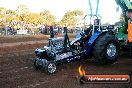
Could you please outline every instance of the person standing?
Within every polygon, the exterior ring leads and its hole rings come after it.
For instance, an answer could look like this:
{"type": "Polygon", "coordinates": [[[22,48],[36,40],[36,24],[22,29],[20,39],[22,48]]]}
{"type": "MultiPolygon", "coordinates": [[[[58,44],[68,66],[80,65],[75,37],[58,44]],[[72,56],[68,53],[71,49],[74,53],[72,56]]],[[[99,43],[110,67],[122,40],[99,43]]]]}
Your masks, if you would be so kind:
{"type": "Polygon", "coordinates": [[[128,21],[128,27],[127,32],[128,30],[128,43],[130,51],[130,58],[132,58],[132,9],[128,9],[127,15],[129,20],[128,21]]]}

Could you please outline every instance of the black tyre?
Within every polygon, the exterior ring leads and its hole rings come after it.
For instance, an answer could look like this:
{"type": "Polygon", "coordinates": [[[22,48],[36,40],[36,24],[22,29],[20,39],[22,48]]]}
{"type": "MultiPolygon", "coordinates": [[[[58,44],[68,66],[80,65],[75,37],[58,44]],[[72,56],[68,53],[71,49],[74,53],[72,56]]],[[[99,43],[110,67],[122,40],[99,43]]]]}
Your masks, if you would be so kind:
{"type": "Polygon", "coordinates": [[[45,68],[46,73],[50,75],[50,74],[54,74],[56,71],[56,63],[53,61],[48,61],[45,66],[44,68],[45,68]]]}
{"type": "Polygon", "coordinates": [[[41,63],[43,63],[38,59],[34,59],[34,64],[33,64],[35,69],[38,70],[40,70],[42,67],[41,63]]]}
{"type": "Polygon", "coordinates": [[[117,62],[117,60],[119,53],[119,45],[118,41],[112,33],[108,32],[102,35],[96,40],[94,45],[93,48],[93,54],[95,58],[95,60],[100,64],[104,64],[102,65],[107,64],[113,64],[116,60],[117,62]]]}

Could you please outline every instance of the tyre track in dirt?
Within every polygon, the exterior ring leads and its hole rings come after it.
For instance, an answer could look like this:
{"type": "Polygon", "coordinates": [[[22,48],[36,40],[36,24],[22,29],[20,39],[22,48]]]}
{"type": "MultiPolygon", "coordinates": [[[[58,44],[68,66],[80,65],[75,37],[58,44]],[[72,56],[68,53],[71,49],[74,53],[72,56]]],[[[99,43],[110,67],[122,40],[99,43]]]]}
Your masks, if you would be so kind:
{"type": "Polygon", "coordinates": [[[18,58],[19,60],[19,56],[21,59],[21,56],[25,56],[25,57],[29,55],[32,55],[29,57],[33,56],[31,57],[35,57],[35,54],[33,50],[25,50],[24,52],[20,52],[16,53],[18,52],[14,53],[2,54],[3,55],[0,54],[1,55],[0,62],[1,64],[2,61],[6,61],[14,59],[16,60],[18,58]]]}
{"type": "MultiPolygon", "coordinates": [[[[14,68],[14,66],[17,68],[22,66],[26,66],[24,67],[29,66],[30,66],[29,62],[30,64],[33,60],[32,61],[33,58],[29,56],[25,57],[23,54],[23,57],[22,55],[20,59],[14,58],[10,58],[10,60],[6,60],[4,64],[4,62],[1,62],[2,65],[0,66],[5,68],[1,68],[1,70],[8,70],[8,71],[13,68],[14,68]],[[6,61],[7,61],[7,62],[6,63],[6,61]]],[[[30,55],[30,54],[29,53],[29,55],[30,55]]]]}
{"type": "Polygon", "coordinates": [[[24,65],[25,66],[26,66],[31,62],[33,62],[33,57],[34,57],[33,53],[29,54],[31,53],[27,54],[26,53],[26,57],[24,54],[19,56],[14,56],[0,62],[1,66],[0,67],[1,72],[3,70],[9,71],[11,69],[20,67],[24,65]],[[3,69],[3,67],[4,67],[4,68],[3,69]]]}
{"type": "MultiPolygon", "coordinates": [[[[11,65],[11,68],[10,66],[3,68],[2,72],[1,73],[2,76],[0,78],[5,78],[5,80],[6,81],[2,80],[2,84],[5,85],[7,84],[5,83],[9,83],[11,85],[12,83],[12,88],[14,86],[15,88],[18,83],[19,85],[19,82],[17,82],[19,79],[20,83],[22,80],[24,82],[27,78],[27,76],[29,80],[30,78],[30,80],[36,75],[38,74],[34,74],[35,72],[32,73],[33,69],[32,66],[32,62],[31,61],[27,63],[24,63],[18,62],[18,64],[15,64],[15,63],[11,65]]],[[[20,59],[22,60],[26,58],[28,58],[23,56],[22,58],[22,55],[20,59]]]]}

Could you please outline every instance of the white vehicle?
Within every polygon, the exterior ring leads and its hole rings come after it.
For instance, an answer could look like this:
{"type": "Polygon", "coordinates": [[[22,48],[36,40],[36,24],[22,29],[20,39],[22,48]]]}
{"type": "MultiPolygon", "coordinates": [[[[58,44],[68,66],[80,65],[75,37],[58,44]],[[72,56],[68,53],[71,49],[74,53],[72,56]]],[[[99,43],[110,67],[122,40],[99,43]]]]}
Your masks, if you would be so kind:
{"type": "Polygon", "coordinates": [[[17,34],[20,35],[24,35],[28,34],[27,31],[28,30],[17,30],[17,34]]]}

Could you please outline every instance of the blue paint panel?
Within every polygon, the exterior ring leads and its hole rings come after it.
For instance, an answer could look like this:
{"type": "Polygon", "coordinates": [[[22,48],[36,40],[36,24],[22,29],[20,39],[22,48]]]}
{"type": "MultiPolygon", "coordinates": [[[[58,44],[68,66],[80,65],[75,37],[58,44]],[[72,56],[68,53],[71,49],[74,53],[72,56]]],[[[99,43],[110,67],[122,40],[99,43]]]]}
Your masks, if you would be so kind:
{"type": "Polygon", "coordinates": [[[86,46],[85,51],[86,49],[86,54],[91,54],[92,52],[92,46],[94,42],[102,32],[97,32],[93,34],[89,40],[86,46]]]}
{"type": "Polygon", "coordinates": [[[67,58],[62,59],[55,62],[60,63],[61,62],[62,63],[66,63],[74,61],[81,59],[81,56],[84,54],[82,53],[80,54],[71,56],[67,58]]]}

